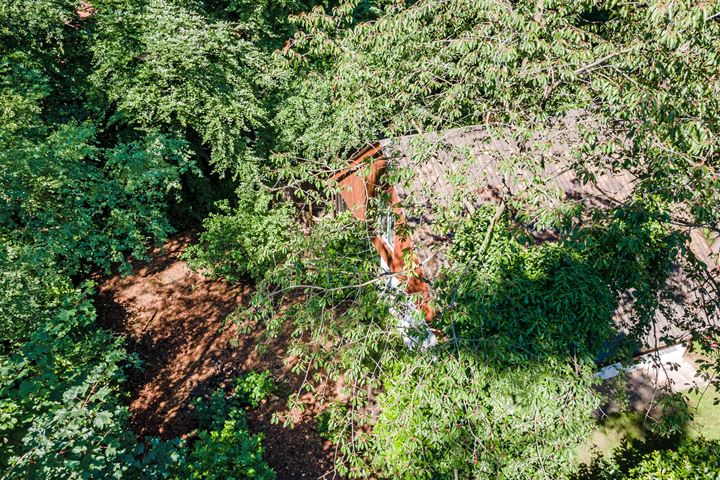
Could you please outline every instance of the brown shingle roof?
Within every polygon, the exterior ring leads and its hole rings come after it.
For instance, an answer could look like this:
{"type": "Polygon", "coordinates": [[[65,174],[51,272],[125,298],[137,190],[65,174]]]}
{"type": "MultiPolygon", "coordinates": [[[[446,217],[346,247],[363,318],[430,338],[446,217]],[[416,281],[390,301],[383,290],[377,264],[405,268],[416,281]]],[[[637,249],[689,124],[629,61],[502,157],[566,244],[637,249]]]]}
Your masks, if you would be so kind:
{"type": "Polygon", "coordinates": [[[449,131],[443,134],[415,135],[382,141],[383,152],[392,164],[409,174],[405,181],[395,185],[421,262],[425,262],[426,278],[433,279],[445,262],[444,248],[448,242],[437,230],[436,217],[439,209],[449,206],[453,198],[457,198],[466,211],[473,213],[480,205],[499,200],[502,190],[512,195],[522,196],[530,187],[542,196],[547,204],[556,206],[563,202],[580,202],[589,207],[601,207],[624,201],[631,195],[635,178],[628,172],[598,174],[593,182],[582,182],[571,167],[571,144],[577,141],[577,131],[572,128],[573,117],[565,122],[572,126],[546,135],[553,138],[550,146],[538,135],[521,151],[517,141],[493,138],[484,126],[475,126],[449,131]],[[546,143],[543,149],[531,143],[546,143]]]}
{"type": "MultiPolygon", "coordinates": [[[[558,130],[536,135],[532,140],[521,143],[516,140],[494,138],[485,126],[474,126],[449,131],[442,134],[412,135],[379,142],[386,158],[397,167],[403,180],[395,184],[417,254],[426,278],[432,281],[447,263],[446,254],[450,239],[437,228],[438,213],[456,197],[467,212],[473,213],[480,205],[498,201],[502,192],[522,196],[529,186],[541,194],[548,205],[555,206],[565,203],[579,202],[588,207],[606,208],[627,200],[632,194],[636,178],[627,171],[613,172],[594,172],[593,181],[582,181],[572,167],[572,145],[578,143],[579,135],[577,125],[580,115],[566,117],[558,130]]],[[[679,267],[669,282],[677,288],[678,299],[669,309],[673,317],[685,315],[689,303],[693,300],[695,287],[679,267]]],[[[615,314],[615,322],[620,327],[631,324],[633,297],[628,291],[615,314]]],[[[698,231],[693,231],[691,247],[698,257],[710,264],[707,244],[698,231]]],[[[657,328],[675,336],[683,333],[663,314],[658,312],[656,319],[657,328]]],[[[653,332],[645,338],[646,348],[655,348],[653,332]]]]}

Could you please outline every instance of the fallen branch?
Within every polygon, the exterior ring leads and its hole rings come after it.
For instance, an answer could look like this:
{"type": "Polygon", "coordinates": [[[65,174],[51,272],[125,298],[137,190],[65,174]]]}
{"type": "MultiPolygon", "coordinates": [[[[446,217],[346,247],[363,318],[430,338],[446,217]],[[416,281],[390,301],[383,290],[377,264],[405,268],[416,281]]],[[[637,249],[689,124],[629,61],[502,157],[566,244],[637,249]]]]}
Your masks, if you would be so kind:
{"type": "Polygon", "coordinates": [[[370,280],[357,284],[334,287],[329,288],[315,285],[305,284],[295,285],[278,290],[269,294],[270,298],[292,290],[303,289],[315,290],[325,292],[330,292],[360,288],[371,285],[380,281],[388,278],[406,274],[405,270],[397,272],[386,272],[370,280]]]}

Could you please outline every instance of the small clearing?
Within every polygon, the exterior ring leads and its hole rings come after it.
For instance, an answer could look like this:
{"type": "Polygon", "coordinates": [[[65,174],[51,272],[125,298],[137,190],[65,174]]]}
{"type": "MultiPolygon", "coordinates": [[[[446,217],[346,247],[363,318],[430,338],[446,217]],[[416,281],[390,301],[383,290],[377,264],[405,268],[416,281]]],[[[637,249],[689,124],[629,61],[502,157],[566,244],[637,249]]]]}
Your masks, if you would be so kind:
{"type": "MultiPolygon", "coordinates": [[[[101,325],[126,338],[129,350],[136,353],[142,362],[142,368],[128,371],[129,404],[132,426],[138,437],[150,435],[168,438],[190,434],[196,426],[192,402],[197,396],[207,396],[217,388],[229,388],[234,377],[244,372],[269,370],[277,381],[289,391],[299,386],[298,379],[283,362],[287,344],[282,338],[270,346],[266,355],[260,356],[255,349],[260,339],[260,331],[238,336],[235,325],[226,321],[227,316],[241,304],[252,290],[252,285],[231,285],[222,281],[210,279],[191,271],[179,257],[184,247],[194,240],[192,234],[177,235],[160,249],[153,250],[151,262],[136,264],[133,276],[101,278],[97,301],[98,317],[101,325]]],[[[278,479],[304,479],[333,478],[332,456],[335,450],[317,433],[315,418],[319,407],[309,408],[293,430],[270,422],[273,413],[287,415],[285,398],[274,396],[258,408],[248,412],[249,425],[254,432],[263,434],[266,460],[276,471],[278,479]]]]}

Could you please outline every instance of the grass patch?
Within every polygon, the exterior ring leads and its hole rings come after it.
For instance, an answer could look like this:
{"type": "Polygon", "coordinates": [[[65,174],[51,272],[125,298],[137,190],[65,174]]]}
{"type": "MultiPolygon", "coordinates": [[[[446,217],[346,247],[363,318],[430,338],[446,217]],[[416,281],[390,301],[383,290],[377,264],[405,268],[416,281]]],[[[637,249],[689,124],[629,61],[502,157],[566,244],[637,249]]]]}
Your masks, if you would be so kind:
{"type": "MultiPolygon", "coordinates": [[[[589,439],[578,451],[578,461],[582,463],[589,463],[594,452],[598,452],[604,455],[610,455],[612,451],[622,443],[623,439],[643,441],[652,436],[644,424],[645,414],[637,412],[624,412],[619,414],[615,414],[600,423],[589,439]]],[[[720,440],[720,403],[716,403],[720,396],[720,392],[713,386],[699,392],[683,392],[688,400],[688,406],[693,416],[693,420],[686,426],[685,435],[689,438],[695,438],[702,436],[710,440],[720,440]]]]}
{"type": "Polygon", "coordinates": [[[644,415],[637,412],[627,412],[612,415],[600,423],[587,442],[578,450],[578,460],[582,463],[589,463],[594,452],[598,452],[604,455],[608,455],[621,444],[624,439],[645,441],[647,431],[643,425],[644,415]]]}
{"type": "Polygon", "coordinates": [[[693,420],[688,426],[687,433],[689,437],[695,438],[701,435],[710,440],[716,440],[720,439],[720,404],[715,404],[720,398],[720,393],[716,387],[709,387],[703,393],[703,389],[699,392],[685,393],[689,400],[689,407],[694,416],[693,420]]]}

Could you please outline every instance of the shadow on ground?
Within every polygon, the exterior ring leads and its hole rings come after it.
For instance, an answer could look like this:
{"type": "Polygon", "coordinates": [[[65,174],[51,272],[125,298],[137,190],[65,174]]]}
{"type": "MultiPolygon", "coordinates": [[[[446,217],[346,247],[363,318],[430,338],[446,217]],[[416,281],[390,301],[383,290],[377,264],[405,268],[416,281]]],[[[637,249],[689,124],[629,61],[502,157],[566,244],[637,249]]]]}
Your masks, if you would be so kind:
{"type": "MultiPolygon", "coordinates": [[[[137,354],[142,363],[141,369],[128,371],[132,428],[139,437],[150,435],[168,438],[190,434],[196,426],[192,402],[197,396],[209,396],[216,388],[228,388],[238,374],[252,370],[270,370],[275,378],[293,388],[299,387],[299,380],[282,361],[286,351],[286,341],[282,338],[270,345],[267,353],[261,356],[255,349],[261,333],[257,330],[239,336],[235,325],[226,321],[227,316],[235,310],[252,291],[252,285],[230,285],[222,281],[212,280],[191,271],[178,255],[193,239],[190,234],[176,236],[162,248],[153,252],[151,263],[135,265],[135,274],[127,277],[115,276],[101,280],[97,302],[98,320],[101,325],[126,338],[129,350],[137,354]]],[[[314,417],[320,406],[309,410],[292,430],[269,422],[274,413],[287,414],[284,400],[274,396],[257,409],[249,412],[248,421],[252,431],[263,433],[267,461],[276,470],[278,479],[311,478],[332,478],[332,446],[321,438],[315,428],[314,417]]]]}

